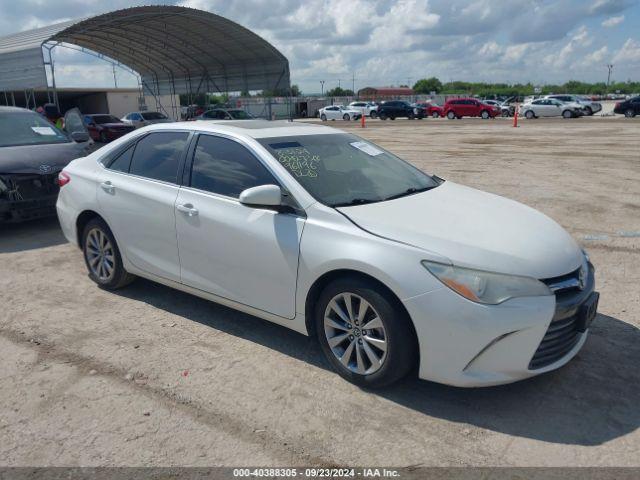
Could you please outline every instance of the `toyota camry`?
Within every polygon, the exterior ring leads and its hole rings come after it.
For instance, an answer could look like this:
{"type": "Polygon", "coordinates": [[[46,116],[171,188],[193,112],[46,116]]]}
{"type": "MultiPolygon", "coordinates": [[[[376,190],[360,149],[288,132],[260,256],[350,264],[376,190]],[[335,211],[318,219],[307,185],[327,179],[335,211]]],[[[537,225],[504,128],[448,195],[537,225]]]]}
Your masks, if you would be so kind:
{"type": "Polygon", "coordinates": [[[80,247],[91,279],[104,289],[120,289],[139,276],[235,308],[308,335],[316,335],[329,364],[344,378],[363,386],[387,386],[416,368],[420,378],[458,386],[482,386],[508,383],[553,370],[567,363],[582,348],[597,310],[598,294],[594,288],[594,269],[586,255],[567,232],[544,214],[514,201],[428,175],[375,144],[339,130],[320,125],[252,120],[163,124],[144,127],[65,167],[59,176],[60,192],[56,208],[66,238],[80,247]]]}

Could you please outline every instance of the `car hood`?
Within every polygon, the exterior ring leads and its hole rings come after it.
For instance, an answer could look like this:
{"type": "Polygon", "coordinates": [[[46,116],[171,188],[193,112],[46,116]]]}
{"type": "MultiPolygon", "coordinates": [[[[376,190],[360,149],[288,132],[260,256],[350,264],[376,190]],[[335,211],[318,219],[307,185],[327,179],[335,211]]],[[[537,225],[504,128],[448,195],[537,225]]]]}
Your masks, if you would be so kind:
{"type": "Polygon", "coordinates": [[[85,156],[85,144],[73,142],[68,143],[18,146],[0,148],[0,174],[26,174],[55,172],[60,170],[73,160],[85,156]],[[42,167],[43,165],[50,168],[42,167]]]}
{"type": "Polygon", "coordinates": [[[130,124],[125,123],[121,122],[114,122],[112,123],[104,123],[96,125],[99,127],[106,128],[132,128],[132,125],[130,124]]]}
{"type": "Polygon", "coordinates": [[[174,121],[170,119],[153,119],[151,120],[143,120],[148,124],[169,123],[171,123],[174,121]]]}
{"type": "Polygon", "coordinates": [[[342,207],[338,209],[357,225],[373,234],[409,244],[440,256],[448,258],[454,265],[509,274],[527,276],[541,279],[564,275],[578,268],[582,262],[582,250],[563,228],[547,216],[529,207],[509,199],[449,182],[429,191],[388,201],[349,207],[342,207]]]}

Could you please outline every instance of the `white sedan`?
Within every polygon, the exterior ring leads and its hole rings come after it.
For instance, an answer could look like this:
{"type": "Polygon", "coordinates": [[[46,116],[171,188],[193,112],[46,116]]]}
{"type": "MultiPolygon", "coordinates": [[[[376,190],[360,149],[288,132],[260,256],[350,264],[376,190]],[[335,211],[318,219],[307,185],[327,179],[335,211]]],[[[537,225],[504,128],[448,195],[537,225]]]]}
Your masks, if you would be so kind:
{"type": "Polygon", "coordinates": [[[346,107],[339,105],[332,105],[319,109],[319,115],[322,121],[341,119],[346,121],[359,119],[362,115],[361,111],[353,108],[346,107]]]}
{"type": "Polygon", "coordinates": [[[372,143],[336,129],[316,125],[250,120],[244,121],[174,123],[141,128],[66,166],[59,176],[58,216],[66,239],[80,247],[91,279],[107,291],[124,287],[138,276],[235,308],[317,338],[328,361],[341,376],[357,384],[372,387],[390,384],[417,368],[420,378],[466,387],[509,383],[561,367],[582,348],[597,310],[598,294],[594,289],[594,269],[585,253],[562,227],[543,214],[514,201],[430,176],[372,143]]]}
{"type": "Polygon", "coordinates": [[[552,117],[561,116],[564,118],[572,118],[582,116],[582,108],[580,104],[566,103],[558,100],[547,98],[539,98],[531,101],[520,106],[520,115],[522,115],[529,119],[540,117],[552,117]]]}

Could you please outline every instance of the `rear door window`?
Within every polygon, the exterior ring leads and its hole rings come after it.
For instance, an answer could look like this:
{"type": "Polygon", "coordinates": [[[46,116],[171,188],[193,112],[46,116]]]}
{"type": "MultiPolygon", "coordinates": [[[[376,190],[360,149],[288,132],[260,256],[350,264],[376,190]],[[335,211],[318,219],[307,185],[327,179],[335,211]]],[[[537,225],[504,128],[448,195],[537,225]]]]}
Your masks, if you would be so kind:
{"type": "Polygon", "coordinates": [[[163,132],[161,133],[152,133],[146,136],[137,143],[133,155],[130,168],[129,173],[152,179],[173,183],[177,183],[177,179],[178,167],[186,145],[189,134],[186,132],[163,132]]]}

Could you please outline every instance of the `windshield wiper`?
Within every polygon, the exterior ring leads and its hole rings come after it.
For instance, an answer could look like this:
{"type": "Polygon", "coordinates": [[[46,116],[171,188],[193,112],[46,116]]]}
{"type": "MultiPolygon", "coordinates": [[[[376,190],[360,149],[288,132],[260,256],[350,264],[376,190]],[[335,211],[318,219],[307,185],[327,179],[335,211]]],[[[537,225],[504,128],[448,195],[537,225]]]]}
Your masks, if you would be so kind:
{"type": "Polygon", "coordinates": [[[370,199],[360,198],[356,198],[346,202],[339,203],[332,205],[334,208],[348,206],[360,205],[378,202],[382,200],[380,199],[370,199]]]}
{"type": "Polygon", "coordinates": [[[413,194],[423,192],[436,187],[434,186],[428,186],[419,188],[412,187],[398,194],[392,195],[383,199],[385,201],[399,198],[413,194]]]}

